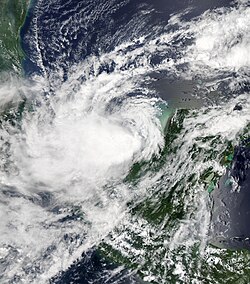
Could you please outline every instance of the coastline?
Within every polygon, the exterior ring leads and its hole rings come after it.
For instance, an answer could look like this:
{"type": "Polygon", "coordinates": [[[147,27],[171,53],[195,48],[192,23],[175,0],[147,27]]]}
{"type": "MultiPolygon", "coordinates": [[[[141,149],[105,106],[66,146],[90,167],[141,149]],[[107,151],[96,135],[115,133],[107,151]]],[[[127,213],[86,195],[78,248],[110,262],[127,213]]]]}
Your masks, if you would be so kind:
{"type": "Polygon", "coordinates": [[[3,8],[0,17],[1,30],[0,37],[0,72],[9,72],[20,75],[22,74],[22,61],[25,55],[22,49],[21,44],[20,32],[26,20],[27,12],[29,8],[29,1],[25,0],[14,0],[6,1],[8,0],[3,0],[2,4],[3,8]]]}

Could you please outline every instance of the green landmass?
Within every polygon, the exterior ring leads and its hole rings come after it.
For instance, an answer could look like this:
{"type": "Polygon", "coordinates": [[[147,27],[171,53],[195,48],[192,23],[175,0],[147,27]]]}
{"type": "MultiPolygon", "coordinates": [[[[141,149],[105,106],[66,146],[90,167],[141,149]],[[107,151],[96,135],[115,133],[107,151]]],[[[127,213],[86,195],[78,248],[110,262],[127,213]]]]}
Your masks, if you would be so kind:
{"type": "MultiPolygon", "coordinates": [[[[172,268],[166,273],[163,260],[170,252],[168,248],[164,246],[164,241],[170,237],[170,233],[185,216],[185,212],[188,211],[185,200],[187,193],[192,194],[192,187],[197,184],[203,184],[205,189],[210,193],[216,189],[218,182],[221,177],[212,167],[208,167],[199,176],[192,174],[169,184],[166,182],[163,186],[169,185],[168,191],[161,188],[140,202],[128,204],[132,218],[145,220],[145,224],[149,224],[159,234],[153,235],[153,230],[148,232],[148,243],[146,238],[127,228],[130,245],[134,251],[144,251],[143,257],[139,258],[136,254],[129,253],[126,255],[105,241],[99,245],[99,251],[112,262],[122,264],[129,269],[137,270],[139,275],[143,278],[149,269],[154,275],[158,275],[168,283],[177,283],[179,276],[174,274],[172,268]],[[178,205],[173,201],[178,200],[178,205]]],[[[20,29],[24,22],[29,2],[28,0],[0,0],[1,9],[0,20],[0,72],[13,72],[21,75],[21,64],[24,54],[20,45],[20,29]]],[[[200,259],[198,255],[198,249],[194,246],[182,261],[184,265],[190,266],[190,274],[195,275],[202,264],[203,272],[199,280],[203,283],[219,283],[223,278],[226,283],[248,283],[249,275],[249,270],[245,269],[250,260],[249,252],[243,251],[215,250],[211,255],[220,259],[220,262],[211,265],[204,259],[200,259]],[[228,269],[226,275],[224,267],[230,266],[236,259],[235,270],[228,269]],[[242,275],[236,273],[236,269],[244,271],[242,275]]],[[[124,182],[134,185],[149,172],[158,172],[165,164],[179,149],[178,143],[174,143],[183,129],[183,122],[190,111],[186,109],[180,109],[173,111],[162,105],[162,115],[160,119],[165,135],[165,146],[162,150],[160,157],[155,157],[149,161],[145,161],[134,164],[124,182]]],[[[213,146],[224,143],[219,136],[207,136],[199,138],[190,150],[190,160],[198,160],[202,157],[204,162],[215,159],[219,160],[221,165],[230,168],[233,159],[235,146],[229,140],[222,151],[213,146]],[[199,146],[199,142],[206,143],[211,146],[206,149],[199,146]]],[[[9,108],[1,115],[0,128],[5,120],[18,127],[18,123],[21,119],[24,111],[32,111],[25,100],[15,108],[9,108]]],[[[67,218],[76,217],[84,219],[84,215],[77,206],[67,218]]],[[[185,253],[185,248],[172,254],[172,259],[178,262],[180,253],[185,253]]],[[[239,140],[245,139],[249,143],[248,139],[250,126],[248,126],[239,140]]],[[[159,284],[158,280],[150,282],[159,284]]],[[[166,175],[161,178],[166,180],[166,175]]]]}
{"type": "MultiPolygon", "coordinates": [[[[209,263],[206,258],[200,258],[199,253],[198,244],[191,247],[187,254],[185,246],[181,247],[176,251],[170,251],[168,247],[164,246],[164,241],[170,238],[171,232],[177,228],[180,221],[185,219],[185,213],[191,211],[188,207],[192,207],[192,204],[187,205],[186,196],[193,193],[193,187],[203,184],[204,188],[209,194],[215,190],[219,190],[218,185],[221,175],[213,167],[209,167],[199,174],[192,173],[183,178],[177,179],[175,183],[168,183],[166,175],[162,177],[162,186],[146,198],[138,202],[128,204],[131,216],[135,220],[144,220],[146,226],[151,229],[147,231],[147,236],[143,236],[138,232],[126,227],[126,237],[123,241],[127,241],[130,247],[130,251],[126,249],[126,244],[123,248],[113,246],[112,238],[123,234],[123,226],[120,233],[119,228],[110,236],[111,242],[107,241],[100,244],[99,249],[100,253],[114,263],[119,263],[132,270],[136,270],[139,276],[143,279],[149,272],[157,277],[155,280],[151,280],[150,283],[158,284],[160,279],[164,279],[165,283],[186,283],[179,280],[173,269],[169,267],[167,271],[162,261],[166,255],[171,254],[171,259],[178,262],[181,259],[182,264],[186,267],[190,267],[189,275],[197,275],[197,271],[201,271],[200,275],[196,277],[203,283],[219,283],[221,279],[225,279],[225,283],[246,283],[250,276],[249,270],[246,270],[245,277],[237,273],[249,262],[249,253],[244,250],[235,251],[229,250],[222,250],[209,245],[207,246],[212,250],[210,254],[211,259],[219,259],[217,263],[209,263]],[[234,269],[231,268],[233,261],[237,262],[234,269]],[[203,267],[202,272],[199,266],[203,267]],[[168,190],[164,190],[167,185],[168,190]],[[178,199],[178,203],[174,202],[178,199]]],[[[161,157],[154,157],[151,161],[138,163],[133,166],[125,181],[136,185],[136,181],[141,180],[148,171],[157,172],[165,165],[166,161],[179,150],[175,142],[183,129],[183,122],[190,112],[188,109],[177,109],[169,120],[165,133],[165,146],[161,153],[161,157]]],[[[231,141],[222,141],[220,135],[215,136],[198,137],[190,152],[190,158],[194,161],[202,159],[204,163],[215,159],[223,166],[227,168],[231,167],[233,161],[235,146],[231,141]],[[207,143],[208,147],[200,147],[198,142],[207,143]],[[224,146],[218,149],[215,144],[224,146]]],[[[248,145],[249,141],[249,136],[250,126],[249,124],[238,138],[237,145],[241,143],[248,145]]]]}
{"type": "Polygon", "coordinates": [[[20,41],[20,30],[24,22],[29,3],[29,0],[0,0],[1,11],[0,14],[0,72],[6,71],[7,72],[11,71],[15,73],[21,73],[21,62],[24,57],[24,54],[21,48],[20,41]]]}

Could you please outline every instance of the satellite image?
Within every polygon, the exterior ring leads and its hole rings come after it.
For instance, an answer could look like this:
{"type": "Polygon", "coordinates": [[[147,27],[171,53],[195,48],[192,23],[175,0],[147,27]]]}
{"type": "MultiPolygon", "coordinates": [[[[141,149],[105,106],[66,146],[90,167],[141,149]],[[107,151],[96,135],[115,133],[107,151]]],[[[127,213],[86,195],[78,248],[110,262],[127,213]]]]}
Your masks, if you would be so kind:
{"type": "Polygon", "coordinates": [[[250,284],[250,0],[0,0],[0,284],[7,284],[204,284],[250,284]]]}

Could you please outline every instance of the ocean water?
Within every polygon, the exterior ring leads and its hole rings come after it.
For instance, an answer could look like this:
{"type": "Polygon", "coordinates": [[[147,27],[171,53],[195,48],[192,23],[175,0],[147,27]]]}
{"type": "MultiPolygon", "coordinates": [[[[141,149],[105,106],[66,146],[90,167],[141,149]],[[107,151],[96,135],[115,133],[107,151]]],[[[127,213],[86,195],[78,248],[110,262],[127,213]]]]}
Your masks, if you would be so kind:
{"type": "Polygon", "coordinates": [[[22,63],[24,77],[10,75],[0,86],[1,123],[0,198],[0,277],[2,283],[250,283],[249,251],[220,249],[211,245],[214,237],[212,218],[213,202],[211,191],[216,192],[219,180],[231,167],[230,161],[224,162],[243,138],[249,137],[250,106],[249,91],[250,8],[248,1],[153,1],[37,1],[32,2],[20,34],[26,58],[22,63]]]}

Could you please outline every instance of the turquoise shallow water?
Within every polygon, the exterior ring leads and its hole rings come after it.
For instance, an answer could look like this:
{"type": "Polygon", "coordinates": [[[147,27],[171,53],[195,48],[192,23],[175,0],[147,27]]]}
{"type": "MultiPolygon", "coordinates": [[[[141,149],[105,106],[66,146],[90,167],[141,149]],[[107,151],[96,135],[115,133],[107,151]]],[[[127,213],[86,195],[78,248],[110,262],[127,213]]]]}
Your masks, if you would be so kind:
{"type": "Polygon", "coordinates": [[[26,78],[11,78],[1,85],[1,106],[4,110],[1,119],[1,170],[0,213],[5,216],[0,223],[0,229],[3,237],[0,243],[0,253],[2,261],[1,279],[7,283],[71,283],[188,283],[249,283],[249,254],[247,250],[234,251],[216,248],[210,244],[213,240],[212,224],[213,197],[220,190],[217,185],[221,177],[232,167],[234,148],[249,136],[249,54],[249,4],[242,2],[234,3],[214,2],[189,5],[187,1],[167,5],[160,1],[153,3],[147,1],[73,2],[54,2],[34,1],[21,33],[26,59],[23,65],[26,78]],[[241,105],[242,109],[235,109],[235,105],[241,105]]]}

